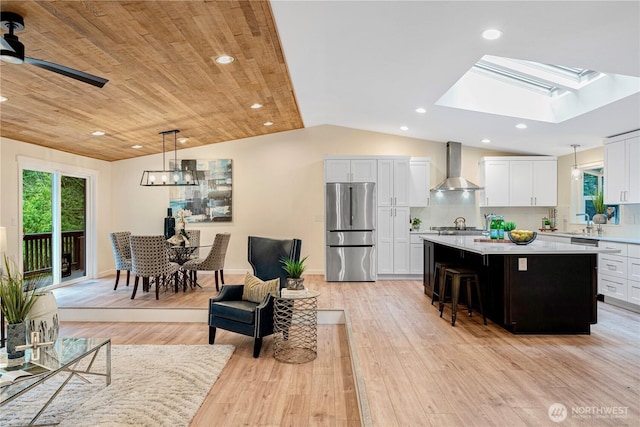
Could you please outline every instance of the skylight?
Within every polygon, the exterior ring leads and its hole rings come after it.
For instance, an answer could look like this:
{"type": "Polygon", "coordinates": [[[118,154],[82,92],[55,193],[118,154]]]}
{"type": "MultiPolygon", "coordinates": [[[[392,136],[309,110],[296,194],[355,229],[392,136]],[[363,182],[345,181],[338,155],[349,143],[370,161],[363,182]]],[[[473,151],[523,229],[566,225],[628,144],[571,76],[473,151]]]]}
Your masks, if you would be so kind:
{"type": "Polygon", "coordinates": [[[640,91],[640,78],[602,73],[588,69],[559,65],[545,64],[517,59],[485,55],[468,70],[448,92],[438,100],[437,105],[521,118],[558,123],[586,113],[640,91]]]}

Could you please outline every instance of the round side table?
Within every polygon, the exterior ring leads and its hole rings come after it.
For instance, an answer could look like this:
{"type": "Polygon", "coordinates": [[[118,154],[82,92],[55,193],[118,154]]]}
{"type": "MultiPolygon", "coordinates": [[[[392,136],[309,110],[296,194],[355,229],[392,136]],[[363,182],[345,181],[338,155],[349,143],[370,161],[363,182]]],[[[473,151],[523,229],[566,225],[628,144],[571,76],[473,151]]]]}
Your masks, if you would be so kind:
{"type": "Polygon", "coordinates": [[[317,297],[321,294],[317,291],[307,290],[304,294],[293,296],[278,296],[274,298],[274,356],[277,361],[288,363],[305,363],[314,360],[317,356],[317,297]]]}

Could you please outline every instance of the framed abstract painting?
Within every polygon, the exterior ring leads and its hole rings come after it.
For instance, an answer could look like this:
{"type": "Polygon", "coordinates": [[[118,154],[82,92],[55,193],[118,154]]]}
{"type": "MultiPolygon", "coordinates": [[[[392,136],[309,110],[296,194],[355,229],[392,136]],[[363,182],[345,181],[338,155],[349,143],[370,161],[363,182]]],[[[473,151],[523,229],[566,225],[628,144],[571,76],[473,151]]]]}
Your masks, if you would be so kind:
{"type": "MultiPolygon", "coordinates": [[[[175,213],[180,209],[191,211],[191,216],[186,218],[189,223],[232,222],[232,159],[215,159],[213,160],[179,160],[179,167],[184,170],[195,171],[200,184],[196,186],[188,186],[172,187],[170,191],[170,206],[175,213]]],[[[169,168],[173,168],[172,160],[169,168]]]]}

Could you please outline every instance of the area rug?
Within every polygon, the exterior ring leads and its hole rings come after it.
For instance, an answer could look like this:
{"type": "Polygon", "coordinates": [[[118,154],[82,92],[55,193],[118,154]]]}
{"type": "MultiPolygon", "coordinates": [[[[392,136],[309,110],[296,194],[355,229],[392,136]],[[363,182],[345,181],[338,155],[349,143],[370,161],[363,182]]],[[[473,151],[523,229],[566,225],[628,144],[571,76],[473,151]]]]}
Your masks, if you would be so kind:
{"type": "MultiPolygon", "coordinates": [[[[92,382],[88,385],[77,378],[72,379],[42,416],[38,419],[38,423],[52,423],[59,422],[64,426],[188,426],[234,351],[234,347],[230,345],[139,345],[112,345],[112,383],[106,388],[104,377],[86,376],[92,382]]],[[[28,423],[45,401],[65,378],[67,374],[61,374],[56,378],[50,380],[1,409],[0,426],[14,426],[28,423]]],[[[104,352],[102,351],[94,367],[104,367],[104,352]]]]}

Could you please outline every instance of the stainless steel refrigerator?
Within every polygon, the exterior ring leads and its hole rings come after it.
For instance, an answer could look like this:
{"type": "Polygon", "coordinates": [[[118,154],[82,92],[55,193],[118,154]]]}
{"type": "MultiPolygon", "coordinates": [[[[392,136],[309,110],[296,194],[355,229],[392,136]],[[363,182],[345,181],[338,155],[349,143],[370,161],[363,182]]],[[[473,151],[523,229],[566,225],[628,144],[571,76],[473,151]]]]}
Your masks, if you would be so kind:
{"type": "Polygon", "coordinates": [[[376,281],[376,274],[375,240],[376,192],[375,183],[326,183],[326,190],[326,281],[376,281]]]}

